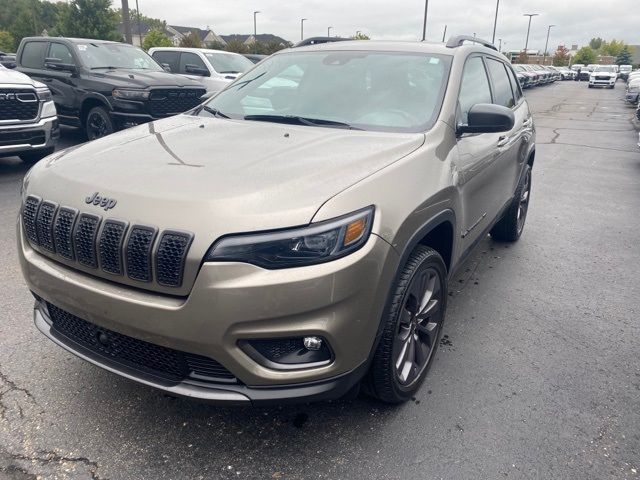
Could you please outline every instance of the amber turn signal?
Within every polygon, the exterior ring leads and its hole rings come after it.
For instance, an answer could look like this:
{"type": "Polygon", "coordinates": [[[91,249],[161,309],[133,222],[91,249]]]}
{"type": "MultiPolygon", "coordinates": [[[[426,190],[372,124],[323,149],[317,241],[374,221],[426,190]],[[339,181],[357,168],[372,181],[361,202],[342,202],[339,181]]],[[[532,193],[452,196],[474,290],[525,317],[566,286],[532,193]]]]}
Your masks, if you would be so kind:
{"type": "Polygon", "coordinates": [[[349,224],[346,229],[343,244],[345,247],[355,242],[361,238],[365,231],[366,225],[366,219],[362,218],[355,221],[349,224]]]}

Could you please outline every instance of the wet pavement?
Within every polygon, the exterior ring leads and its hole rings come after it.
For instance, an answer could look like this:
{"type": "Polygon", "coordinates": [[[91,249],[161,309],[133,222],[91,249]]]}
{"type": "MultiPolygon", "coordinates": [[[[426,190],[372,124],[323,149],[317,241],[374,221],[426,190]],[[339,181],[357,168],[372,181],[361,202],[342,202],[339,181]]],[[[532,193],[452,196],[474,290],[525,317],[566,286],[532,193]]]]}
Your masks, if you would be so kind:
{"type": "MultiPolygon", "coordinates": [[[[430,374],[413,402],[393,408],[366,398],[278,408],[225,409],[167,396],[94,367],[63,351],[38,333],[32,322],[32,299],[21,277],[15,251],[15,221],[19,205],[20,181],[27,167],[17,159],[0,159],[0,263],[3,290],[0,302],[0,479],[71,478],[76,479],[441,479],[635,479],[640,471],[640,279],[640,152],[631,119],[634,111],[623,103],[623,83],[614,90],[588,89],[585,83],[563,82],[527,92],[539,133],[528,222],[522,239],[514,246],[485,240],[451,284],[452,294],[443,338],[430,374]]],[[[63,145],[77,143],[80,137],[74,130],[64,130],[63,145]]]]}

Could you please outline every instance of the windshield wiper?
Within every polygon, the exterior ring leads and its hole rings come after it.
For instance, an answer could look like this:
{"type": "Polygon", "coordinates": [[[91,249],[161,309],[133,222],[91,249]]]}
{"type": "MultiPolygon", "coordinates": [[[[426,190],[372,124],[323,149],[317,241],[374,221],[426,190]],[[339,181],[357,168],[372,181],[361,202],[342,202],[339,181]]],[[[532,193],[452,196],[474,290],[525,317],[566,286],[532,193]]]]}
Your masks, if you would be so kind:
{"type": "Polygon", "coordinates": [[[104,69],[116,69],[123,68],[125,67],[113,66],[101,66],[97,67],[91,67],[91,70],[104,69]]]}
{"type": "Polygon", "coordinates": [[[363,130],[346,123],[337,121],[322,119],[317,119],[291,115],[254,114],[256,115],[248,115],[244,117],[244,120],[262,121],[267,122],[304,125],[307,126],[330,127],[341,128],[355,130],[363,130]]]}
{"type": "Polygon", "coordinates": [[[234,87],[238,87],[237,89],[239,90],[243,88],[250,83],[256,80],[266,74],[267,73],[266,71],[262,73],[251,79],[244,80],[234,84],[234,87]]]}
{"type": "Polygon", "coordinates": [[[199,111],[198,113],[203,110],[209,113],[215,117],[230,119],[230,117],[225,114],[221,112],[217,109],[206,105],[203,105],[199,111]]]}

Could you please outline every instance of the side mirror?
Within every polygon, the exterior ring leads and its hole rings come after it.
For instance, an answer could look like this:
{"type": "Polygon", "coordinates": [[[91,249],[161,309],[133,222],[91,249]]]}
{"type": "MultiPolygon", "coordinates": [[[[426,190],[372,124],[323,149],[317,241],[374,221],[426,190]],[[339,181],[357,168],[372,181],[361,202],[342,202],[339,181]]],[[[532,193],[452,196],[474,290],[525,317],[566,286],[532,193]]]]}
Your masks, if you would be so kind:
{"type": "Polygon", "coordinates": [[[64,71],[74,73],[76,72],[76,66],[73,64],[63,63],[61,59],[55,58],[46,58],[44,65],[46,69],[54,70],[59,71],[64,71]]]}
{"type": "Polygon", "coordinates": [[[162,63],[161,65],[163,69],[167,72],[171,73],[172,71],[170,65],[167,63],[162,63]]]}
{"type": "Polygon", "coordinates": [[[514,127],[515,121],[515,116],[511,110],[503,106],[492,104],[477,104],[472,106],[468,114],[468,124],[464,125],[458,125],[456,130],[458,134],[469,133],[495,133],[509,131],[514,127]]]}
{"type": "Polygon", "coordinates": [[[187,64],[186,66],[185,64],[185,69],[186,73],[195,75],[204,76],[210,76],[210,75],[209,71],[205,68],[198,67],[197,65],[187,64]]]}

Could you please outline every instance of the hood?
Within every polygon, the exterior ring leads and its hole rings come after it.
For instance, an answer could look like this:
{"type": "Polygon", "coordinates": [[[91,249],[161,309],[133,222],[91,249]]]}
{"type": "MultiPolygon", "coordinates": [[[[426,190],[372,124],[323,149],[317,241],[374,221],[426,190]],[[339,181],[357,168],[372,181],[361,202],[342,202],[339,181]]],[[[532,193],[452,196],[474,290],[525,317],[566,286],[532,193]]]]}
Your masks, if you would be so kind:
{"type": "Polygon", "coordinates": [[[15,70],[5,69],[0,69],[0,84],[17,84],[34,87],[40,88],[46,86],[39,82],[33,80],[26,75],[15,70]]]}
{"type": "MultiPolygon", "coordinates": [[[[24,192],[89,213],[165,229],[187,230],[196,235],[190,252],[200,261],[213,241],[225,234],[284,228],[308,224],[324,202],[355,183],[416,150],[423,144],[425,135],[354,131],[331,128],[296,126],[261,122],[228,120],[181,115],[120,132],[47,158],[33,167],[25,181],[24,192]],[[97,192],[102,197],[116,202],[112,209],[85,203],[85,199],[97,192]]],[[[353,205],[353,211],[376,202],[372,197],[362,205],[353,205]]]]}
{"type": "Polygon", "coordinates": [[[103,71],[92,71],[91,76],[95,78],[106,79],[115,86],[124,87],[130,87],[144,89],[148,87],[202,87],[201,83],[181,75],[174,74],[162,71],[151,71],[120,69],[103,71]]]}

